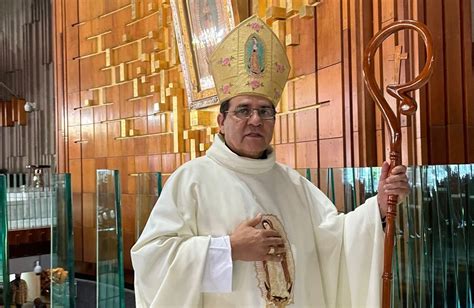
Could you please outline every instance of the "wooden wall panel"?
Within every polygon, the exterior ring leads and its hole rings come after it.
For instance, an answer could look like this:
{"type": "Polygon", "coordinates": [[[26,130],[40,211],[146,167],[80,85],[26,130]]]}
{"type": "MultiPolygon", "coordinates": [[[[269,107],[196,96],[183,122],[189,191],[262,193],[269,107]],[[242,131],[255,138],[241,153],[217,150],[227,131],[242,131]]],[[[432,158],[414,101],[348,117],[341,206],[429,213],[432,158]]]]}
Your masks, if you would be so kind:
{"type": "MultiPolygon", "coordinates": [[[[126,247],[131,247],[135,244],[136,240],[135,232],[124,232],[123,235],[123,246],[126,247]]],[[[130,250],[128,250],[130,249],[124,250],[124,266],[126,269],[130,269],[134,268],[132,266],[130,254],[130,250]]]]}
{"type": "Polygon", "coordinates": [[[68,131],[69,135],[70,141],[68,144],[69,148],[68,149],[69,158],[72,159],[80,159],[81,157],[81,142],[80,144],[81,138],[81,127],[79,126],[71,126],[68,131]]]}
{"type": "Polygon", "coordinates": [[[296,141],[296,120],[295,115],[294,113],[290,113],[289,115],[288,113],[288,142],[290,142],[291,143],[296,141]]]}
{"type": "Polygon", "coordinates": [[[294,81],[294,105],[296,109],[313,105],[317,103],[316,86],[316,74],[310,74],[294,81]]]}
{"type": "Polygon", "coordinates": [[[131,218],[129,219],[123,220],[123,225],[122,223],[123,231],[126,233],[132,233],[132,235],[135,231],[135,196],[133,195],[126,194],[122,194],[122,216],[124,217],[131,218]]]}
{"type": "Polygon", "coordinates": [[[105,13],[105,3],[109,1],[84,0],[79,0],[81,1],[77,1],[78,5],[79,22],[84,22],[88,21],[105,13]]]}
{"type": "Polygon", "coordinates": [[[341,41],[342,34],[341,1],[329,1],[317,8],[316,26],[317,32],[317,64],[318,70],[341,62],[342,60],[342,50],[341,46],[342,40],[341,41]]]}
{"type": "Polygon", "coordinates": [[[162,149],[162,144],[164,144],[165,143],[161,141],[164,140],[163,136],[153,136],[149,138],[147,138],[147,153],[148,155],[155,154],[161,154],[163,150],[162,149]]]}
{"type": "Polygon", "coordinates": [[[96,226],[96,194],[94,193],[83,193],[82,195],[82,199],[84,206],[83,205],[82,218],[82,226],[85,228],[95,228],[96,226]]]}
{"type": "MultiPolygon", "coordinates": [[[[436,59],[434,76],[426,89],[415,94],[423,104],[418,114],[412,119],[401,118],[404,162],[441,163],[474,160],[474,143],[469,140],[474,130],[474,113],[472,89],[472,41],[467,41],[471,34],[464,10],[470,5],[467,0],[458,0],[452,5],[445,0],[392,0],[386,1],[337,0],[325,1],[278,22],[284,26],[285,42],[292,69],[276,121],[273,142],[278,161],[297,168],[364,166],[380,164],[386,157],[388,146],[388,133],[365,88],[362,72],[362,58],[365,46],[375,31],[392,21],[402,18],[415,18],[426,22],[432,31],[435,42],[436,59]],[[463,135],[463,142],[454,141],[463,135]]],[[[94,255],[83,243],[94,239],[94,227],[90,222],[96,169],[104,167],[120,171],[124,206],[124,244],[126,268],[131,268],[128,251],[134,241],[134,219],[136,184],[135,172],[163,172],[165,181],[180,164],[205,153],[204,149],[210,144],[210,135],[205,132],[209,126],[215,130],[215,120],[211,119],[202,125],[192,125],[191,112],[185,108],[173,114],[166,91],[150,93],[150,85],[168,87],[170,83],[183,90],[183,78],[179,64],[152,75],[150,61],[140,56],[152,52],[157,41],[167,44],[168,50],[156,54],[162,61],[174,48],[174,34],[169,7],[161,7],[162,1],[150,0],[160,10],[149,11],[142,5],[134,19],[132,1],[74,0],[70,6],[65,0],[55,0],[56,5],[68,10],[55,9],[57,21],[56,48],[65,51],[56,53],[58,76],[56,91],[66,98],[56,103],[68,116],[61,119],[66,137],[63,141],[64,169],[73,172],[74,192],[79,195],[74,211],[82,216],[75,222],[78,233],[75,240],[82,249],[77,261],[94,262],[94,255]],[[175,122],[196,137],[184,140],[182,131],[173,132],[175,122]],[[154,105],[164,101],[162,113],[155,114],[154,105]],[[174,140],[183,141],[184,148],[174,148],[174,140]]],[[[400,33],[386,42],[376,62],[377,78],[383,86],[398,80],[395,71],[400,70],[400,82],[415,77],[423,63],[423,44],[412,34],[400,33]],[[409,58],[399,64],[394,57],[399,45],[409,58]]],[[[256,7],[262,14],[270,2],[260,1],[256,7]]],[[[215,112],[215,107],[197,111],[200,115],[210,111],[215,112]]],[[[178,97],[180,106],[188,106],[182,95],[178,97]]],[[[398,102],[388,98],[395,109],[398,102]]],[[[278,1],[278,5],[287,6],[286,1],[278,1]]]]}
{"type": "Polygon", "coordinates": [[[464,121],[464,117],[462,89],[463,84],[462,67],[461,39],[460,6],[460,1],[448,2],[444,1],[444,25],[445,45],[450,47],[445,49],[445,66],[446,86],[446,97],[447,113],[448,145],[448,155],[450,162],[456,163],[460,163],[464,162],[464,141],[465,143],[463,125],[464,121]]]}
{"type": "Polygon", "coordinates": [[[430,2],[426,7],[426,21],[433,35],[434,50],[436,50],[436,56],[433,75],[428,86],[429,108],[429,124],[436,133],[436,135],[430,134],[430,161],[435,164],[440,164],[447,161],[448,157],[446,150],[447,146],[446,132],[441,132],[442,129],[446,129],[445,125],[447,124],[445,120],[446,109],[445,102],[446,97],[445,94],[445,68],[443,60],[445,56],[444,51],[444,33],[442,21],[443,19],[443,8],[441,0],[435,0],[430,2]]]}
{"type": "Polygon", "coordinates": [[[464,110],[466,125],[465,135],[466,145],[466,154],[465,161],[474,161],[474,136],[472,128],[474,127],[474,47],[474,37],[473,30],[474,20],[471,20],[473,16],[472,11],[474,8],[474,2],[467,0],[463,0],[461,8],[461,17],[463,21],[462,26],[462,42],[463,62],[462,66],[463,70],[463,92],[464,110]]]}
{"type": "MultiPolygon", "coordinates": [[[[381,22],[383,23],[394,19],[396,16],[395,8],[398,1],[394,0],[385,0],[378,2],[381,4],[379,8],[380,12],[375,11],[378,13],[381,15],[381,22]]],[[[375,5],[378,1],[374,1],[375,5]]]]}
{"type": "Polygon", "coordinates": [[[283,163],[293,168],[296,168],[295,145],[294,143],[286,143],[288,144],[284,144],[276,145],[275,148],[276,158],[278,161],[283,163]]]}
{"type": "MultiPolygon", "coordinates": [[[[90,108],[88,109],[82,109],[78,112],[80,112],[81,121],[81,125],[93,125],[94,123],[94,119],[93,114],[94,110],[90,108]]],[[[87,96],[81,96],[81,100],[84,97],[83,102],[87,96]]]]}
{"type": "Polygon", "coordinates": [[[133,156],[127,156],[123,158],[122,157],[121,176],[122,194],[134,194],[136,190],[135,183],[135,177],[130,176],[136,173],[135,162],[135,160],[133,156]]]}
{"type": "Polygon", "coordinates": [[[75,58],[79,57],[79,27],[68,27],[65,34],[65,38],[68,43],[66,47],[66,59],[70,60],[74,60],[75,58]]]}
{"type": "MultiPolygon", "coordinates": [[[[94,138],[94,125],[90,124],[91,125],[82,125],[81,128],[81,139],[84,140],[84,143],[81,143],[82,151],[82,158],[88,158],[90,159],[95,157],[95,147],[96,149],[94,138]]],[[[98,140],[98,144],[102,141],[98,140]]]]}
{"type": "Polygon", "coordinates": [[[172,173],[176,168],[176,158],[174,154],[166,154],[162,155],[162,169],[164,173],[172,173]]]}
{"type": "Polygon", "coordinates": [[[288,133],[289,129],[288,124],[288,115],[283,115],[279,117],[280,123],[281,134],[280,137],[281,143],[287,143],[289,142],[288,137],[288,133]]]}
{"type": "Polygon", "coordinates": [[[122,158],[120,157],[110,157],[106,158],[106,167],[107,169],[116,170],[120,170],[121,168],[122,162],[122,158]]]}
{"type": "Polygon", "coordinates": [[[82,161],[82,190],[83,192],[94,193],[96,192],[96,170],[95,160],[93,159],[87,159],[83,158],[82,161]]]}
{"type": "Polygon", "coordinates": [[[108,120],[107,117],[107,112],[106,108],[95,108],[93,112],[94,122],[95,123],[102,124],[106,124],[102,122],[104,122],[108,120]]]}
{"type": "MultiPolygon", "coordinates": [[[[69,162],[69,170],[68,170],[71,174],[71,180],[72,192],[75,193],[81,193],[82,191],[82,163],[81,159],[70,159],[69,162]]],[[[76,204],[78,205],[73,205],[76,206],[81,207],[81,204],[76,204]]]]}
{"type": "Polygon", "coordinates": [[[107,124],[107,142],[108,156],[110,157],[121,156],[122,154],[122,143],[120,142],[116,142],[115,138],[120,136],[120,122],[110,122],[108,123],[107,124]]]}
{"type": "Polygon", "coordinates": [[[320,70],[318,72],[318,100],[321,102],[329,102],[318,110],[319,112],[319,138],[323,139],[339,137],[343,137],[344,111],[342,97],[342,68],[340,63],[320,70]]]}
{"type": "Polygon", "coordinates": [[[320,161],[319,166],[321,168],[327,168],[334,167],[343,166],[344,162],[343,139],[341,138],[330,139],[320,140],[319,153],[320,153],[319,157],[320,161]]]}
{"type": "Polygon", "coordinates": [[[289,77],[307,75],[315,72],[315,31],[314,18],[305,19],[293,18],[290,21],[292,29],[292,33],[299,35],[300,45],[288,47],[291,51],[291,56],[290,61],[292,65],[292,75],[289,77]]]}
{"type": "Polygon", "coordinates": [[[97,233],[95,228],[89,228],[83,227],[82,230],[83,248],[82,261],[91,263],[95,263],[97,258],[96,253],[96,245],[90,245],[90,243],[96,243],[96,238],[97,240],[96,233],[97,233]]]}
{"type": "Polygon", "coordinates": [[[303,111],[296,113],[295,118],[295,127],[296,142],[301,142],[315,140],[317,139],[317,114],[315,110],[309,110],[307,111],[303,111]]]}
{"type": "Polygon", "coordinates": [[[315,141],[311,141],[309,142],[300,142],[296,143],[296,168],[318,168],[318,143],[315,141]]]}
{"type": "Polygon", "coordinates": [[[72,193],[73,211],[73,226],[78,228],[82,228],[82,207],[73,205],[81,205],[82,203],[82,193],[78,192],[80,193],[72,193]]]}
{"type": "Polygon", "coordinates": [[[82,228],[76,228],[75,226],[73,230],[74,234],[74,253],[76,261],[82,261],[83,259],[83,239],[82,228]]]}
{"type": "Polygon", "coordinates": [[[343,79],[342,84],[343,88],[342,91],[344,114],[344,134],[345,164],[347,166],[354,166],[354,141],[352,137],[353,124],[352,113],[353,107],[351,97],[352,88],[351,81],[351,59],[349,47],[350,45],[350,35],[348,29],[348,1],[343,1],[343,47],[342,75],[343,79]]]}
{"type": "Polygon", "coordinates": [[[281,123],[280,118],[278,115],[275,120],[274,132],[273,133],[272,144],[280,144],[281,142],[281,123]]]}
{"type": "Polygon", "coordinates": [[[350,97],[352,113],[351,118],[352,122],[353,152],[353,158],[354,166],[369,166],[377,164],[376,149],[375,116],[375,108],[374,104],[365,88],[362,72],[362,66],[364,49],[372,35],[373,31],[373,25],[377,23],[379,19],[379,14],[372,14],[373,10],[372,6],[375,1],[354,0],[350,0],[348,6],[348,32],[347,44],[343,46],[351,56],[345,59],[348,63],[350,78],[348,86],[350,89],[350,97]]]}
{"type": "Polygon", "coordinates": [[[94,134],[93,139],[96,140],[94,148],[94,157],[106,157],[110,154],[108,154],[107,141],[106,143],[107,137],[107,124],[105,123],[99,123],[95,125],[94,126],[94,134]]]}
{"type": "Polygon", "coordinates": [[[156,155],[149,155],[148,158],[148,168],[149,172],[158,172],[162,170],[161,157],[162,156],[156,155]]]}

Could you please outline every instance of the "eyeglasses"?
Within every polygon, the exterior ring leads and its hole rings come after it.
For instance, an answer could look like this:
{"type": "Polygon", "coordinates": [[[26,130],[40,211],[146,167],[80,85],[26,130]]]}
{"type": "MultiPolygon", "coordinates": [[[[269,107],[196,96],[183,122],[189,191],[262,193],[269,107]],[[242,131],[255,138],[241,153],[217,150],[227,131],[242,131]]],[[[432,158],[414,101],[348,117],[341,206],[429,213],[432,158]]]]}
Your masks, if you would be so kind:
{"type": "Polygon", "coordinates": [[[232,111],[226,111],[227,113],[231,113],[235,115],[237,118],[242,119],[249,119],[254,113],[254,111],[257,111],[258,116],[263,120],[271,120],[275,118],[276,113],[275,109],[268,107],[257,108],[243,107],[239,107],[232,111]]]}

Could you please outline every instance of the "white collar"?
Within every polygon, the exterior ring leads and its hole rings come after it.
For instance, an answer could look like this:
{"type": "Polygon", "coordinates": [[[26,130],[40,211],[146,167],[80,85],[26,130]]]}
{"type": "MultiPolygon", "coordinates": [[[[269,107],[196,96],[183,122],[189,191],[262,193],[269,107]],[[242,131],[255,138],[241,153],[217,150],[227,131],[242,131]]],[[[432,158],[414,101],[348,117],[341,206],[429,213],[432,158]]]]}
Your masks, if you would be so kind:
{"type": "Polygon", "coordinates": [[[239,156],[228,148],[222,136],[219,133],[214,140],[212,145],[207,152],[206,156],[221,165],[237,172],[249,174],[260,174],[271,170],[275,164],[275,154],[272,148],[270,146],[266,151],[267,157],[263,159],[256,159],[239,156]]]}

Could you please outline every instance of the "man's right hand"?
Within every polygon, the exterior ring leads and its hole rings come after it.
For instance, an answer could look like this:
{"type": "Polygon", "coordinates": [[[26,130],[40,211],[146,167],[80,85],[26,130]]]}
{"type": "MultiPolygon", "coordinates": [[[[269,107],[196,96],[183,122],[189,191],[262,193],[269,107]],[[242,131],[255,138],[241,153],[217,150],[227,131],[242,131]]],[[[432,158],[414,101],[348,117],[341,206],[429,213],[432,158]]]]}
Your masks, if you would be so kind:
{"type": "Polygon", "coordinates": [[[230,236],[231,249],[232,253],[232,258],[235,262],[237,260],[244,261],[281,261],[281,254],[285,252],[284,242],[279,233],[274,230],[260,229],[256,228],[263,216],[259,214],[254,218],[243,222],[237,226],[230,236]],[[273,250],[272,254],[268,253],[273,250]]]}

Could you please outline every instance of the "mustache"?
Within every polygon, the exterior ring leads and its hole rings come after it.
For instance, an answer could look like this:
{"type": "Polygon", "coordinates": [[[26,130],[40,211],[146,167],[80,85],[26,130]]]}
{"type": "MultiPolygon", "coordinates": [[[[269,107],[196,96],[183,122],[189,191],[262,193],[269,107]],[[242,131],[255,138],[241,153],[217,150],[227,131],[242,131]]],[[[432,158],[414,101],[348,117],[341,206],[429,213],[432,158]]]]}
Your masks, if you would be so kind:
{"type": "Polygon", "coordinates": [[[245,133],[245,135],[256,134],[260,136],[263,136],[263,132],[262,134],[261,130],[255,129],[250,129],[252,130],[247,130],[245,133]]]}

